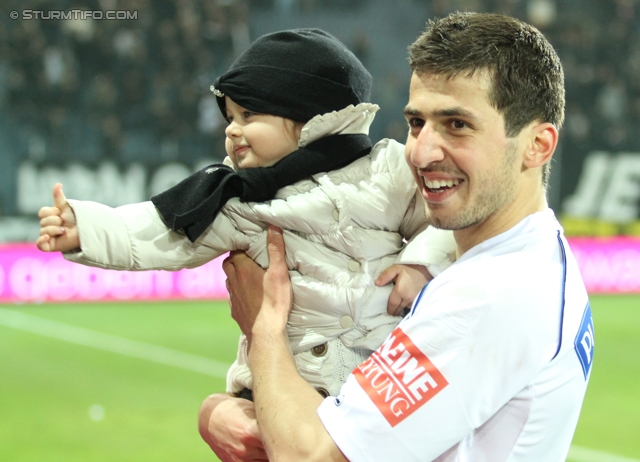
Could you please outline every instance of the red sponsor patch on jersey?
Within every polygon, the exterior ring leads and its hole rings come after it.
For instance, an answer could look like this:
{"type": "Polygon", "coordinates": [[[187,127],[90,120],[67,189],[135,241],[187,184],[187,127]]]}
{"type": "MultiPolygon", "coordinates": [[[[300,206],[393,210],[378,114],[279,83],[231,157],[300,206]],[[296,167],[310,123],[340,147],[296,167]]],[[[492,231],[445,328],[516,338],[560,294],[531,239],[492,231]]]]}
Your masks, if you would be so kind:
{"type": "Polygon", "coordinates": [[[404,420],[448,385],[447,381],[426,355],[419,350],[411,340],[400,328],[396,328],[385,343],[364,362],[354,369],[353,374],[361,386],[392,427],[404,420]]]}

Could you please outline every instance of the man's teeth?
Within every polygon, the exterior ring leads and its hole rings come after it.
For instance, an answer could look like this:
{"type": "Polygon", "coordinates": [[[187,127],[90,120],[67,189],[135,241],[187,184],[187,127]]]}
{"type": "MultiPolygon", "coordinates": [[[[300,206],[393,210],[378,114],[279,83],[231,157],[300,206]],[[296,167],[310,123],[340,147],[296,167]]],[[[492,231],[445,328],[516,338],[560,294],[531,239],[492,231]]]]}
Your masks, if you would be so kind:
{"type": "Polygon", "coordinates": [[[450,188],[456,186],[460,183],[460,179],[450,179],[448,180],[425,180],[425,185],[428,189],[435,190],[445,188],[445,187],[450,188]]]}

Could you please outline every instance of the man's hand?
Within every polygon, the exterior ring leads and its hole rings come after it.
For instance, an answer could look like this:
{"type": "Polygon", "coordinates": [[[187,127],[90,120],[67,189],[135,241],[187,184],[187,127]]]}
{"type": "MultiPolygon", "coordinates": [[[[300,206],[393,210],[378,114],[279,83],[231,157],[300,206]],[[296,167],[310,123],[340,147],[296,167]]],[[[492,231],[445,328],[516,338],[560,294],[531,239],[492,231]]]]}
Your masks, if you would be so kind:
{"type": "MultiPolygon", "coordinates": [[[[224,260],[222,266],[227,278],[227,288],[229,292],[232,318],[236,321],[247,338],[251,343],[252,329],[261,309],[269,308],[270,315],[275,311],[280,326],[285,327],[291,306],[292,294],[288,270],[286,263],[285,248],[282,230],[270,225],[267,235],[270,266],[266,272],[243,252],[231,252],[228,258],[224,260]],[[283,306],[288,309],[274,309],[283,306]]],[[[267,321],[272,324],[272,320],[267,321]]]]}
{"type": "Polygon", "coordinates": [[[37,214],[40,219],[40,235],[36,242],[37,247],[42,251],[48,252],[59,251],[68,251],[75,250],[80,248],[80,242],[76,224],[76,217],[62,190],[62,184],[56,183],[53,188],[53,193],[54,207],[42,207],[37,214]]]}
{"type": "Polygon", "coordinates": [[[210,396],[202,403],[199,413],[199,432],[203,439],[223,462],[269,461],[263,446],[256,418],[254,402],[241,398],[237,398],[227,394],[215,394],[210,396]]]}
{"type": "Polygon", "coordinates": [[[263,282],[265,274],[264,270],[242,251],[232,251],[229,255],[222,263],[222,267],[227,277],[226,286],[229,293],[231,312],[232,318],[237,322],[240,328],[250,342],[251,338],[251,330],[263,301],[263,282]]]}
{"type": "Polygon", "coordinates": [[[433,279],[427,268],[421,265],[408,265],[394,264],[381,273],[374,283],[378,286],[383,286],[393,281],[395,285],[389,298],[387,311],[391,315],[401,315],[403,309],[411,306],[411,305],[426,283],[433,279]]]}
{"type": "Polygon", "coordinates": [[[257,316],[258,322],[263,322],[271,328],[284,331],[292,306],[293,296],[291,283],[288,269],[286,261],[285,245],[282,230],[274,226],[270,226],[267,235],[268,244],[267,248],[269,255],[270,262],[269,267],[265,274],[263,284],[264,298],[262,308],[257,316]]]}

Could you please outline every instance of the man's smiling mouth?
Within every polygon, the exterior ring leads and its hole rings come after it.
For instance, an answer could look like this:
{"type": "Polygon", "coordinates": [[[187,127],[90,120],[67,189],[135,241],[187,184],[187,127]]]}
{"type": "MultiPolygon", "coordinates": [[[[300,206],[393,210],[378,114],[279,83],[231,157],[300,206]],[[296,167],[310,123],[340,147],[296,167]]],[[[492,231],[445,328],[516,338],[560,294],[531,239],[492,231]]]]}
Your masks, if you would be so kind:
{"type": "Polygon", "coordinates": [[[458,185],[461,181],[460,179],[436,180],[429,180],[425,179],[424,183],[427,189],[431,192],[442,192],[448,189],[450,189],[458,185]]]}

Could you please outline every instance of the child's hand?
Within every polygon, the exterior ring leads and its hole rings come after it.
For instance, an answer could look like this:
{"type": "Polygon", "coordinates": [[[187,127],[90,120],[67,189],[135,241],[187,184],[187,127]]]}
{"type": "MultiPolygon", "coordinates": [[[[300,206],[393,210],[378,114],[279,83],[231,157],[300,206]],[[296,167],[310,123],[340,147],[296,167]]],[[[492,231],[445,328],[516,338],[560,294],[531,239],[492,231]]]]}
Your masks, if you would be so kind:
{"type": "Polygon", "coordinates": [[[425,266],[419,265],[410,265],[394,264],[381,273],[374,283],[378,286],[383,286],[393,281],[395,285],[389,298],[387,311],[391,315],[401,315],[404,308],[410,307],[414,300],[427,282],[433,278],[425,266]]]}
{"type": "Polygon", "coordinates": [[[53,188],[54,207],[42,207],[37,214],[40,219],[40,236],[36,242],[38,248],[42,251],[48,252],[57,251],[69,251],[81,248],[76,223],[76,218],[74,213],[67,201],[62,189],[62,184],[56,183],[53,188]]]}

